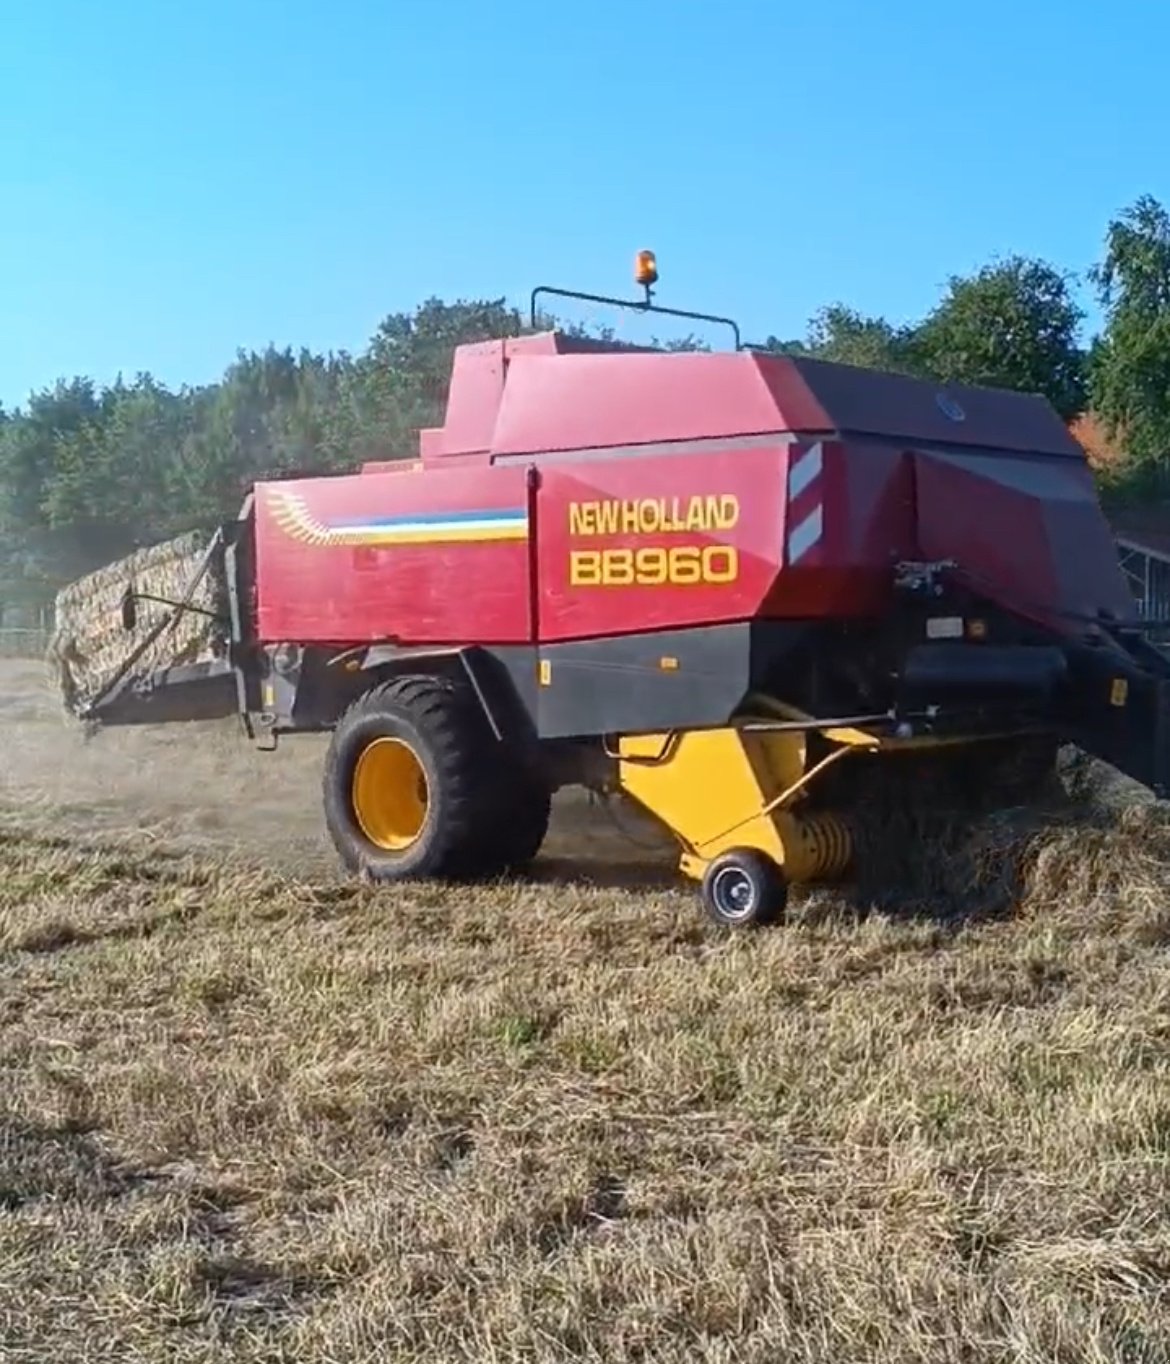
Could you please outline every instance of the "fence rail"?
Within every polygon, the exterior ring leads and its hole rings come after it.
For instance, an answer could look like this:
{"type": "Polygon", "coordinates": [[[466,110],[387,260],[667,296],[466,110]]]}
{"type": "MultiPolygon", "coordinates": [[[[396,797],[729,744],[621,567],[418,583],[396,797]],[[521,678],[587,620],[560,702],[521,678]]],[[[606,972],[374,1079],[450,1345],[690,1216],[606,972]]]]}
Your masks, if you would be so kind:
{"type": "Polygon", "coordinates": [[[1122,541],[1119,545],[1119,561],[1135,599],[1139,618],[1147,620],[1162,620],[1170,618],[1170,560],[1156,553],[1122,541]]]}

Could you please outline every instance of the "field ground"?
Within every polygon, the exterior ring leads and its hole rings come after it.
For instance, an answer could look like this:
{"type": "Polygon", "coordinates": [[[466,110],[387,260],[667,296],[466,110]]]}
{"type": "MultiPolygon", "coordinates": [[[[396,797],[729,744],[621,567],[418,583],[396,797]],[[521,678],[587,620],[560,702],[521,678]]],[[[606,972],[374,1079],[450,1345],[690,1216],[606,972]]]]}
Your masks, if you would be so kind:
{"type": "Polygon", "coordinates": [[[790,925],[752,938],[710,932],[664,858],[584,830],[580,803],[561,808],[543,873],[531,882],[446,895],[430,887],[379,893],[341,882],[319,828],[317,745],[308,741],[258,756],[230,731],[107,734],[85,743],[56,715],[34,666],[0,666],[0,1361],[52,1361],[685,1361],[1141,1362],[1170,1360],[1170,823],[1160,807],[1084,811],[1064,829],[987,826],[941,858],[955,893],[878,914],[823,892],[796,905],[790,925]]]}

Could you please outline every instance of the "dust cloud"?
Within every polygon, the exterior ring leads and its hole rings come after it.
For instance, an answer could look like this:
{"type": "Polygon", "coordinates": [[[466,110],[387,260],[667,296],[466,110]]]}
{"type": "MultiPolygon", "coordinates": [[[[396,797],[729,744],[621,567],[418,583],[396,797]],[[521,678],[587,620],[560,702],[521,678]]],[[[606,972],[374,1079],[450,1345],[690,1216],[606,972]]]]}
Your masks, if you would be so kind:
{"type": "Polygon", "coordinates": [[[145,837],[175,846],[246,853],[299,871],[334,870],[335,858],[322,825],[320,801],[321,766],[327,742],[326,736],[297,736],[270,754],[255,750],[235,721],[112,729],[89,735],[64,713],[43,666],[33,661],[0,660],[0,799],[29,813],[37,809],[83,834],[138,828],[145,837]]]}
{"type": "MultiPolygon", "coordinates": [[[[23,816],[68,830],[80,838],[135,830],[145,839],[176,850],[242,857],[300,877],[331,879],[343,874],[323,823],[320,785],[328,735],[287,735],[273,752],[258,751],[235,721],[112,728],[89,734],[65,713],[45,667],[36,661],[0,660],[0,805],[19,806],[23,816]]],[[[675,858],[670,842],[631,809],[616,815],[590,807],[584,793],[574,790],[558,794],[550,833],[541,859],[548,870],[609,880],[618,868],[621,880],[659,884],[675,858]]]]}

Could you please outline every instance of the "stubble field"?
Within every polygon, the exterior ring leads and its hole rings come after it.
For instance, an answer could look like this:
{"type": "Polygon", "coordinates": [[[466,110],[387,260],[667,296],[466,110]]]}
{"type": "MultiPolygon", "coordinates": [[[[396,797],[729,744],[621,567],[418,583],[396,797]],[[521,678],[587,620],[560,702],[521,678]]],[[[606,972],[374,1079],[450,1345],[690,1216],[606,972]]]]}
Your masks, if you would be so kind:
{"type": "Polygon", "coordinates": [[[432,887],[376,892],[341,881],[319,826],[319,742],[256,755],[230,728],[104,734],[87,743],[59,717],[36,664],[2,663],[0,681],[0,1361],[312,1361],[887,1361],[1138,1362],[1170,1360],[1170,820],[1159,806],[1084,802],[1058,826],[992,823],[934,858],[919,893],[875,912],[836,892],[797,901],[787,926],[747,938],[706,929],[692,892],[673,880],[668,851],[621,839],[602,813],[565,800],[535,879],[454,894],[432,887]]]}

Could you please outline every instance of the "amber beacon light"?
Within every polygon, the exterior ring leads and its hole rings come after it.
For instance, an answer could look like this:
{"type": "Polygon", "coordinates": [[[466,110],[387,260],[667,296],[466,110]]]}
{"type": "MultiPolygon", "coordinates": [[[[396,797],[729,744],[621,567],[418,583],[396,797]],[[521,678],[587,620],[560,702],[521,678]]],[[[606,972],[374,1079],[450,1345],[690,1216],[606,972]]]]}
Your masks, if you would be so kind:
{"type": "Polygon", "coordinates": [[[652,286],[659,280],[655,254],[649,250],[639,250],[635,258],[634,275],[636,283],[644,287],[646,294],[646,303],[650,302],[652,286]]]}

